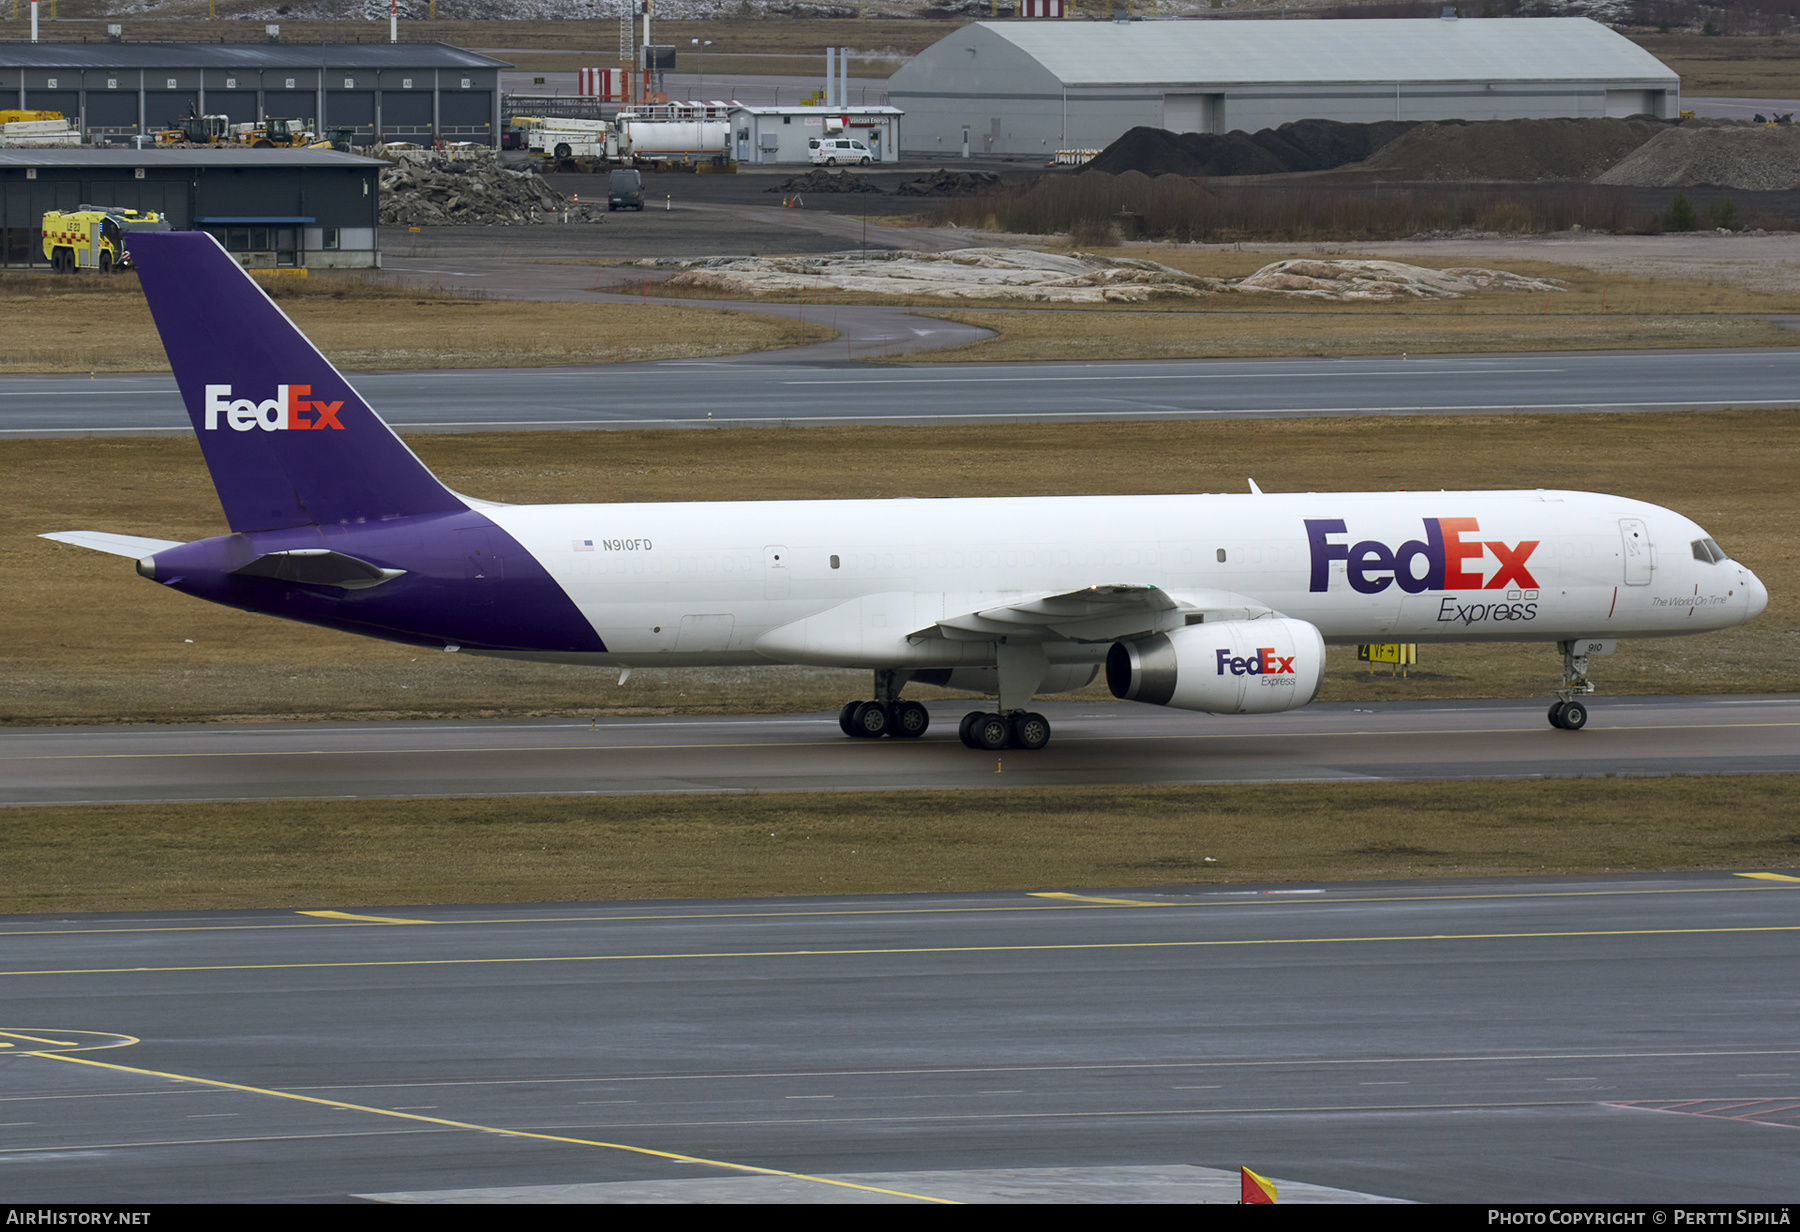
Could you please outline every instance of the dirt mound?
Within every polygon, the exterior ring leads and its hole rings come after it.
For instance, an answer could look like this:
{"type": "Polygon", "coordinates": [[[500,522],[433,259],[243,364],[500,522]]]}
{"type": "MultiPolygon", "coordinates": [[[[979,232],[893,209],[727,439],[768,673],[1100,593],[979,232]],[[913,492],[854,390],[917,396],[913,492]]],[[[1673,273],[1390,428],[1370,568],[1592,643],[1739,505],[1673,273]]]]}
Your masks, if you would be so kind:
{"type": "Polygon", "coordinates": [[[998,175],[990,172],[955,172],[939,169],[902,183],[894,189],[896,195],[940,197],[956,197],[980,195],[998,191],[1002,182],[998,175]]]}
{"type": "Polygon", "coordinates": [[[1707,184],[1746,190],[1780,191],[1800,187],[1800,126],[1744,127],[1686,126],[1664,130],[1598,178],[1596,183],[1640,187],[1685,187],[1707,184]]]}
{"type": "Polygon", "coordinates": [[[879,194],[884,191],[864,177],[846,172],[832,173],[819,168],[805,174],[790,178],[779,185],[770,187],[767,192],[796,193],[874,193],[879,194]]]}
{"type": "Polygon", "coordinates": [[[1545,119],[1474,122],[1446,121],[1420,124],[1367,159],[1362,167],[1385,178],[1427,181],[1589,181],[1668,128],[1664,122],[1651,119],[1545,119]]]}
{"type": "Polygon", "coordinates": [[[1238,130],[1224,135],[1190,133],[1178,134],[1150,127],[1132,128],[1087,164],[1085,169],[1116,174],[1133,170],[1149,175],[1214,176],[1262,175],[1283,172],[1323,170],[1364,160],[1416,126],[1414,122],[1381,122],[1370,124],[1351,124],[1325,120],[1305,120],[1248,134],[1238,130]]]}
{"type": "Polygon", "coordinates": [[[500,166],[490,150],[478,148],[474,151],[457,150],[455,156],[425,151],[392,152],[393,165],[381,171],[379,221],[383,226],[506,225],[561,222],[566,210],[569,221],[600,222],[605,216],[604,206],[575,205],[533,173],[513,171],[500,166]]]}
{"type": "Polygon", "coordinates": [[[1402,263],[1377,260],[1350,260],[1328,261],[1301,258],[1275,262],[1234,283],[1229,289],[1242,293],[1275,293],[1337,301],[1461,298],[1473,291],[1490,288],[1550,292],[1563,290],[1560,280],[1531,278],[1502,271],[1468,267],[1434,270],[1402,263]]]}

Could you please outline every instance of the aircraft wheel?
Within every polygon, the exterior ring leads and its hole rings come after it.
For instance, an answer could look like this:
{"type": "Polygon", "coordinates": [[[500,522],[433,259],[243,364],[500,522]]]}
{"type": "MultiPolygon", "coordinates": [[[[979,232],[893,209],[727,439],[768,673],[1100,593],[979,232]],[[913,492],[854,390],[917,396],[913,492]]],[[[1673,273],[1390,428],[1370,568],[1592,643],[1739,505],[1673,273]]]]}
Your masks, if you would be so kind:
{"type": "Polygon", "coordinates": [[[1578,731],[1584,727],[1588,718],[1588,711],[1582,703],[1573,701],[1566,704],[1563,709],[1561,725],[1565,730],[1578,731]]]}
{"type": "Polygon", "coordinates": [[[920,703],[909,701],[895,703],[891,710],[891,721],[890,734],[897,737],[916,738],[924,735],[929,726],[930,720],[929,711],[920,703]]]}
{"type": "Polygon", "coordinates": [[[869,738],[877,738],[887,733],[891,725],[889,711],[880,702],[871,701],[858,704],[851,718],[851,725],[856,736],[869,738]]]}
{"type": "Polygon", "coordinates": [[[1548,712],[1548,720],[1551,726],[1558,729],[1564,729],[1563,715],[1568,703],[1558,700],[1551,705],[1548,712]]]}
{"type": "Polygon", "coordinates": [[[1013,716],[1010,725],[1011,746],[1025,750],[1034,751],[1041,749],[1048,743],[1051,733],[1050,725],[1043,715],[1033,712],[1025,712],[1013,716]]]}
{"type": "Polygon", "coordinates": [[[971,740],[975,748],[996,753],[1006,748],[1010,742],[1011,726],[1006,717],[996,713],[982,713],[971,727],[971,740]]]}
{"type": "Polygon", "coordinates": [[[853,715],[857,707],[862,703],[853,700],[845,704],[840,710],[838,719],[841,730],[847,736],[854,736],[858,734],[852,724],[853,715]]]}
{"type": "Polygon", "coordinates": [[[974,724],[984,717],[982,712],[976,711],[971,711],[964,716],[959,725],[959,738],[965,747],[972,748],[978,747],[974,741],[972,731],[974,724]]]}

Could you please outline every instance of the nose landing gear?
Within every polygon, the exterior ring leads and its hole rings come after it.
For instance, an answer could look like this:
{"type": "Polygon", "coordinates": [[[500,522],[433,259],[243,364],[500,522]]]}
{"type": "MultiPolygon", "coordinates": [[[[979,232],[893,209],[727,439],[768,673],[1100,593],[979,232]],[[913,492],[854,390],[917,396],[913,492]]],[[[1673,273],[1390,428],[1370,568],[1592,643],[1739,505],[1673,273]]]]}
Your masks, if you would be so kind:
{"type": "Polygon", "coordinates": [[[1587,724],[1589,708],[1579,699],[1595,691],[1595,686],[1587,679],[1588,655],[1576,653],[1577,642],[1565,641],[1557,644],[1563,659],[1563,677],[1562,686],[1557,693],[1558,700],[1548,709],[1548,720],[1552,726],[1562,730],[1579,731],[1587,724]]]}

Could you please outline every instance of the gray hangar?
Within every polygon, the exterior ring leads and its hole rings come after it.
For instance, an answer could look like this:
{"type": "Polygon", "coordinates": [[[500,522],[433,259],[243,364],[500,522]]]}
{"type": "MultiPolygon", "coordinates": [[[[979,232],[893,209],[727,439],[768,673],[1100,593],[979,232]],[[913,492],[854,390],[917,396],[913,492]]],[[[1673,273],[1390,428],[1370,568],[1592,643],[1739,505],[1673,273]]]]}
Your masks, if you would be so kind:
{"type": "Polygon", "coordinates": [[[889,79],[889,102],[907,113],[904,152],[942,156],[973,155],[1049,156],[1058,150],[1101,148],[1137,125],[1204,134],[1259,130],[1303,119],[1348,121],[1551,118],[1679,114],[1679,78],[1675,72],[1617,32],[1586,18],[1450,19],[1096,22],[1065,20],[978,22],[962,28],[926,49],[889,79]]]}
{"type": "Polygon", "coordinates": [[[58,111],[77,123],[85,138],[127,139],[168,127],[186,115],[225,114],[236,124],[275,118],[309,121],[322,135],[328,129],[347,128],[358,146],[379,139],[402,139],[427,145],[438,139],[498,145],[501,61],[443,44],[231,44],[126,42],[9,44],[0,53],[0,107],[58,111]]]}

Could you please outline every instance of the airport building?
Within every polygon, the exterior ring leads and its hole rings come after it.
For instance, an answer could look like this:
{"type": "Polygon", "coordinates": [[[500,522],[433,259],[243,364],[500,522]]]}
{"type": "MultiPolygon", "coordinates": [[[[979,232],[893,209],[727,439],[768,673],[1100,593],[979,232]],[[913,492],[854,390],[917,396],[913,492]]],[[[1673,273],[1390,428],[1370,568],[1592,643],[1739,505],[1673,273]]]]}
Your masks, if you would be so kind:
{"type": "Polygon", "coordinates": [[[889,79],[889,102],[906,112],[905,153],[1050,156],[1058,149],[1103,148],[1134,126],[1203,133],[1252,132],[1307,118],[1361,122],[1625,116],[1648,114],[1672,120],[1679,112],[1678,74],[1617,32],[1585,18],[1445,19],[1259,21],[983,21],[961,28],[916,56],[889,79]]]}
{"type": "Polygon", "coordinates": [[[764,106],[737,105],[730,111],[737,161],[748,164],[811,163],[812,157],[811,139],[844,138],[859,140],[871,150],[871,162],[897,162],[901,153],[900,122],[904,112],[893,106],[846,106],[834,108],[816,105],[764,106]]]}
{"type": "Polygon", "coordinates": [[[353,145],[388,139],[428,144],[440,139],[498,145],[501,61],[443,44],[400,43],[342,44],[12,43],[0,48],[0,108],[59,111],[78,124],[84,137],[122,141],[167,127],[189,115],[224,114],[237,124],[272,118],[307,121],[314,130],[349,129],[353,145]]]}
{"type": "Polygon", "coordinates": [[[378,235],[379,173],[388,163],[329,150],[281,149],[91,150],[93,149],[0,149],[0,268],[50,268],[42,249],[41,219],[48,210],[71,211],[84,203],[162,213],[176,230],[207,230],[246,265],[258,268],[379,267],[378,235]]]}

